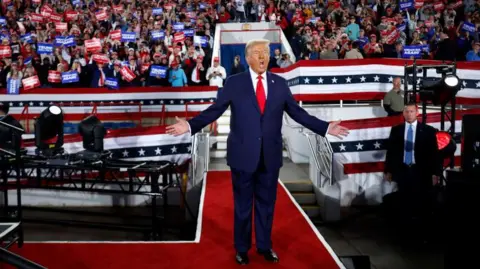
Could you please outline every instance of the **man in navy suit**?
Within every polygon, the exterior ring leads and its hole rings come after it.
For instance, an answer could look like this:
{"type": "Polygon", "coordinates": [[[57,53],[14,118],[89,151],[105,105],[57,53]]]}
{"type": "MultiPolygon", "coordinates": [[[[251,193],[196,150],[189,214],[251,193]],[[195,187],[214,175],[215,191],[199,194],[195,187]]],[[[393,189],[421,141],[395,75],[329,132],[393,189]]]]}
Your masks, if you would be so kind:
{"type": "Polygon", "coordinates": [[[271,236],[275,202],[280,168],[283,161],[282,152],[283,148],[281,131],[283,114],[285,111],[291,118],[318,134],[324,136],[328,134],[340,137],[347,135],[349,131],[337,122],[329,123],[310,115],[297,104],[284,78],[266,71],[269,64],[270,51],[269,46],[269,40],[251,40],[246,46],[245,53],[249,71],[234,75],[228,78],[223,89],[216,102],[196,117],[188,121],[177,118],[177,123],[168,127],[167,132],[173,135],[180,135],[190,131],[192,135],[198,132],[206,126],[216,120],[230,107],[231,111],[230,131],[227,142],[227,162],[231,169],[234,195],[234,243],[236,251],[236,261],[240,264],[248,264],[249,260],[247,253],[251,247],[252,229],[252,208],[255,207],[255,227],[257,252],[267,260],[273,262],[278,262],[279,258],[272,248],[271,236]]]}

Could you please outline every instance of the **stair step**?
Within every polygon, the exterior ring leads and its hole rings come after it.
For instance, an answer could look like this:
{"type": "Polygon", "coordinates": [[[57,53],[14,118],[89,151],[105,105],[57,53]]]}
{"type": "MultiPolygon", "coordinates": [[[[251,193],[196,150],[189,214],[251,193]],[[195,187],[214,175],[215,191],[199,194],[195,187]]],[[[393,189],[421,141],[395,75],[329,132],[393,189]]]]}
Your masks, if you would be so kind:
{"type": "Polygon", "coordinates": [[[317,205],[304,205],[300,207],[304,210],[304,211],[308,217],[312,218],[316,218],[320,216],[321,214],[320,207],[317,205]]]}
{"type": "Polygon", "coordinates": [[[298,204],[303,205],[316,205],[317,203],[315,193],[311,192],[310,193],[306,192],[292,192],[292,196],[294,197],[298,204]]]}
{"type": "Polygon", "coordinates": [[[308,180],[282,180],[282,181],[287,189],[292,193],[300,193],[298,192],[307,193],[312,193],[314,192],[313,185],[311,181],[307,179],[308,180]]]}

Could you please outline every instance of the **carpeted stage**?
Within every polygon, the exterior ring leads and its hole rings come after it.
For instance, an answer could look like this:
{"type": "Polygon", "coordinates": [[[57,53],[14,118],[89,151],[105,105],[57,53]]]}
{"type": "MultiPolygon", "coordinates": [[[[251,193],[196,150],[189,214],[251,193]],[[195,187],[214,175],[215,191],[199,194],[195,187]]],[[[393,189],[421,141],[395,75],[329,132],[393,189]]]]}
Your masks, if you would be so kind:
{"type": "MultiPolygon", "coordinates": [[[[201,204],[200,218],[195,241],[173,242],[52,242],[33,243],[27,242],[22,249],[11,249],[19,254],[50,269],[111,268],[140,268],[144,269],[153,268],[233,268],[239,266],[234,261],[233,236],[233,198],[230,172],[208,172],[201,204]]],[[[284,187],[278,187],[278,194],[273,231],[273,238],[274,248],[280,258],[280,264],[269,264],[254,252],[255,245],[250,252],[250,263],[246,268],[262,268],[266,267],[285,268],[319,268],[326,269],[343,267],[334,253],[284,187]]]]}

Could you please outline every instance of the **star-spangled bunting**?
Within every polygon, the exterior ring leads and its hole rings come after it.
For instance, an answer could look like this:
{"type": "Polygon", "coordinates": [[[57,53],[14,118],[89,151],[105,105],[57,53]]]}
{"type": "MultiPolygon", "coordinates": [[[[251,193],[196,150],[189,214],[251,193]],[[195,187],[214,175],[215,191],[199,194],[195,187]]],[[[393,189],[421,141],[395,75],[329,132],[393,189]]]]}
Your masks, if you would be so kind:
{"type": "Polygon", "coordinates": [[[191,143],[180,143],[182,144],[161,145],[163,146],[139,147],[116,149],[109,150],[112,154],[111,156],[114,158],[133,158],[148,157],[165,156],[181,154],[190,154],[192,148],[191,143]]]}
{"type": "MultiPolygon", "coordinates": [[[[333,151],[333,153],[345,153],[354,152],[371,151],[386,150],[387,142],[388,144],[388,139],[376,139],[372,140],[366,140],[350,141],[332,142],[330,143],[333,151]]],[[[456,133],[454,139],[458,145],[460,143],[461,133],[456,133]]]]}
{"type": "MultiPolygon", "coordinates": [[[[107,106],[111,104],[128,106],[129,104],[133,105],[133,104],[137,105],[139,103],[145,106],[152,105],[181,105],[183,106],[187,103],[205,103],[207,104],[216,100],[212,98],[213,99],[147,99],[137,100],[129,101],[131,100],[101,101],[82,100],[74,101],[69,100],[61,101],[55,101],[55,103],[66,107],[75,105],[76,106],[82,105],[89,106],[95,104],[99,104],[107,106]]],[[[54,103],[50,100],[39,100],[37,101],[13,101],[9,102],[10,107],[22,107],[27,104],[31,107],[42,107],[50,105],[54,103]]]]}
{"type": "MultiPolygon", "coordinates": [[[[324,76],[303,76],[297,77],[287,80],[288,86],[307,85],[330,85],[347,84],[370,83],[392,83],[394,78],[399,76],[398,75],[372,74],[361,74],[357,75],[346,75],[324,76]]],[[[462,86],[465,88],[471,88],[480,89],[480,80],[468,79],[462,79],[462,86]]],[[[417,84],[421,83],[421,78],[417,78],[417,84]]],[[[404,83],[402,75],[402,81],[402,85],[404,83]]]]}

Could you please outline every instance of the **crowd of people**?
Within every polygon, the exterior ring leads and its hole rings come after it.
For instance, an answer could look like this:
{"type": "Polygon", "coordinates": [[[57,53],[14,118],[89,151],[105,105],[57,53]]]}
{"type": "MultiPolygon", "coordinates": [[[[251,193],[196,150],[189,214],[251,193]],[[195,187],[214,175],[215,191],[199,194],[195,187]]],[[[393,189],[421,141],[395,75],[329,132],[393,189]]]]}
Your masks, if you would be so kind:
{"type": "Polygon", "coordinates": [[[232,59],[235,63],[230,71],[220,66],[218,58],[212,60],[212,50],[216,23],[266,21],[280,25],[290,42],[294,56],[278,50],[272,52],[271,67],[286,67],[294,63],[292,56],[297,60],[320,59],[354,59],[384,57],[480,61],[478,30],[480,23],[480,0],[400,0],[345,0],[341,1],[307,0],[278,1],[274,0],[173,0],[2,0],[0,4],[0,88],[7,88],[9,93],[17,93],[19,88],[52,87],[104,87],[115,88],[127,86],[182,86],[209,85],[221,87],[228,74],[233,74],[246,70],[237,59],[232,59]]]}

